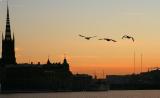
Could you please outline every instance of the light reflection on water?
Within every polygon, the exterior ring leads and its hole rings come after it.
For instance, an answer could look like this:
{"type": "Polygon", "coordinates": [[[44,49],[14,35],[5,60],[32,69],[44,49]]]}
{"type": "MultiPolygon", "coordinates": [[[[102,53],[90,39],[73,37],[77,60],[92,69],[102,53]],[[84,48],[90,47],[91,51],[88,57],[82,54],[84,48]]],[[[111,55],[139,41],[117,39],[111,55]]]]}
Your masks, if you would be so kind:
{"type": "Polygon", "coordinates": [[[28,93],[6,94],[2,94],[1,93],[0,98],[160,98],[160,90],[156,90],[140,91],[133,90],[129,91],[116,91],[100,92],[67,92],[61,93],[63,92],[55,93],[28,93]]]}

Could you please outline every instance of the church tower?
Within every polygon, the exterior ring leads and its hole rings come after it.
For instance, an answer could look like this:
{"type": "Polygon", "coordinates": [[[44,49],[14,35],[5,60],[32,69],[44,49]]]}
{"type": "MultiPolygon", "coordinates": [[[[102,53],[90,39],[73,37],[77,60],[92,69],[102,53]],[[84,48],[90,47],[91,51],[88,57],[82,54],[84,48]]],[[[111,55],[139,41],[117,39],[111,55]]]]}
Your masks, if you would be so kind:
{"type": "Polygon", "coordinates": [[[11,30],[10,23],[9,10],[8,3],[7,6],[7,12],[6,25],[5,34],[5,38],[2,33],[2,64],[16,64],[15,49],[15,42],[14,35],[14,33],[12,38],[11,36],[11,30]]]}
{"type": "Polygon", "coordinates": [[[69,68],[69,63],[67,61],[66,57],[65,57],[62,64],[64,65],[67,71],[71,70],[69,68]]]}

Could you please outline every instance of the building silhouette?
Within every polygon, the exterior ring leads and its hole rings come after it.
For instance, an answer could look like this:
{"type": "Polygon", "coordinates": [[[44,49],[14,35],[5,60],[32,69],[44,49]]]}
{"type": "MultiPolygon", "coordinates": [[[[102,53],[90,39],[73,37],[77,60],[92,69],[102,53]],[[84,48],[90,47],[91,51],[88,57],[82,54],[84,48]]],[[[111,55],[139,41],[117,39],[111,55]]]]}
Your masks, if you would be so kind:
{"type": "Polygon", "coordinates": [[[36,63],[38,64],[33,64],[33,62],[29,63],[19,64],[16,62],[15,51],[15,38],[11,31],[10,19],[9,12],[9,8],[7,4],[7,11],[6,22],[5,35],[4,37],[2,33],[2,55],[0,59],[0,91],[5,93],[12,92],[10,93],[19,92],[50,91],[102,91],[110,89],[115,90],[123,89],[121,90],[130,89],[160,89],[160,68],[156,68],[156,70],[152,70],[148,72],[144,72],[139,74],[127,75],[110,75],[105,78],[107,79],[98,79],[95,75],[95,80],[91,75],[85,74],[73,74],[70,70],[70,66],[65,56],[64,59],[62,62],[54,62],[56,63],[51,62],[49,58],[46,60],[46,64],[40,64],[40,62],[36,63]]]}
{"type": "Polygon", "coordinates": [[[2,33],[2,54],[1,63],[4,64],[16,64],[15,49],[15,42],[14,35],[14,33],[12,38],[11,36],[11,28],[10,24],[9,9],[7,4],[7,14],[6,23],[5,38],[2,33]]]}
{"type": "Polygon", "coordinates": [[[9,10],[8,3],[7,5],[7,10],[5,34],[5,36],[4,37],[2,33],[2,55],[0,61],[0,91],[5,92],[24,92],[43,91],[75,91],[94,90],[98,87],[97,83],[95,87],[95,84],[94,86],[95,80],[93,82],[92,76],[85,74],[78,74],[74,75],[70,70],[70,66],[65,56],[64,60],[63,60],[62,64],[61,62],[56,63],[51,62],[49,58],[46,60],[46,64],[40,64],[40,62],[36,63],[38,64],[33,64],[33,62],[29,63],[19,64],[16,62],[15,51],[15,40],[14,33],[12,36],[10,21],[9,10]]]}
{"type": "Polygon", "coordinates": [[[34,63],[28,64],[29,63],[21,64],[16,63],[15,50],[15,40],[14,33],[12,37],[12,35],[10,21],[9,10],[8,3],[7,5],[7,11],[6,22],[5,35],[4,37],[2,33],[2,55],[0,61],[0,82],[2,91],[6,92],[7,91],[28,91],[51,90],[67,90],[71,89],[72,77],[73,76],[69,68],[69,64],[66,58],[63,59],[65,60],[61,63],[52,63],[48,57],[48,62],[47,60],[46,64],[40,64],[40,62],[37,64],[32,64],[34,63]]]}

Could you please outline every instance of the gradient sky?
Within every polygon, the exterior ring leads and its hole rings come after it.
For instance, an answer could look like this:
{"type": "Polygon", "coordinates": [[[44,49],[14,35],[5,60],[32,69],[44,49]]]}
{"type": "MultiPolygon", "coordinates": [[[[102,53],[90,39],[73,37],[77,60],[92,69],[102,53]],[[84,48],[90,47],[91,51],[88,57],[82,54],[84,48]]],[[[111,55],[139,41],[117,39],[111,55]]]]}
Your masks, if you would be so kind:
{"type": "MultiPolygon", "coordinates": [[[[133,57],[134,49],[136,52],[136,72],[139,73],[140,71],[140,54],[143,53],[143,70],[146,71],[148,67],[160,66],[160,27],[160,0],[9,0],[10,14],[11,20],[12,30],[15,34],[16,40],[16,52],[17,62],[21,63],[24,62],[29,62],[33,61],[35,63],[39,62],[46,63],[48,55],[53,62],[62,62],[64,56],[62,55],[66,54],[69,62],[71,66],[71,70],[75,73],[83,73],[96,74],[100,77],[102,77],[104,71],[105,74],[124,74],[133,73],[133,57]],[[92,36],[96,35],[100,38],[107,37],[115,39],[119,42],[113,43],[102,41],[97,40],[97,38],[87,41],[77,35],[80,34],[88,36],[92,36]],[[136,41],[135,43],[129,40],[122,40],[121,37],[126,33],[130,35],[135,37],[136,41]]],[[[4,32],[5,28],[6,6],[6,0],[0,0],[0,32],[4,32]]]]}

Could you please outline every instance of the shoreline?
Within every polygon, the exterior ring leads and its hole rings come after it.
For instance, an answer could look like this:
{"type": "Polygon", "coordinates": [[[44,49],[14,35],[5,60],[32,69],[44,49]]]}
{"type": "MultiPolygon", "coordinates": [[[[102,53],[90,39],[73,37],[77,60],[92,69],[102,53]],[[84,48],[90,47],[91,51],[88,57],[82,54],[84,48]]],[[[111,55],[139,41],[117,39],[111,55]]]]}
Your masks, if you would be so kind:
{"type": "Polygon", "coordinates": [[[150,89],[140,90],[136,89],[138,90],[127,89],[129,90],[125,89],[127,90],[123,89],[125,90],[96,90],[98,91],[94,90],[82,91],[8,91],[0,92],[0,94],[3,94],[1,95],[6,94],[18,94],[27,93],[25,94],[30,93],[70,93],[68,92],[72,93],[74,93],[78,92],[76,93],[81,92],[104,92],[117,91],[160,91],[160,89],[150,89]]]}

